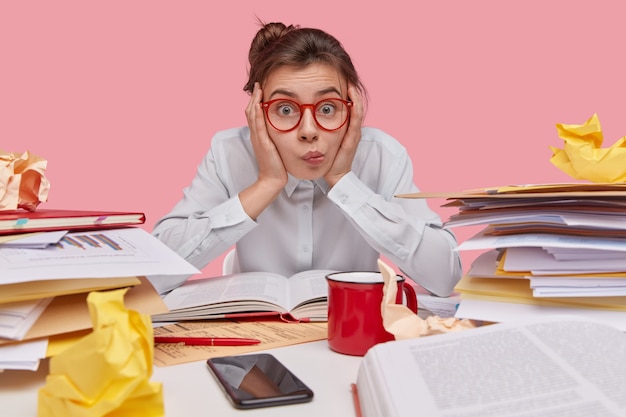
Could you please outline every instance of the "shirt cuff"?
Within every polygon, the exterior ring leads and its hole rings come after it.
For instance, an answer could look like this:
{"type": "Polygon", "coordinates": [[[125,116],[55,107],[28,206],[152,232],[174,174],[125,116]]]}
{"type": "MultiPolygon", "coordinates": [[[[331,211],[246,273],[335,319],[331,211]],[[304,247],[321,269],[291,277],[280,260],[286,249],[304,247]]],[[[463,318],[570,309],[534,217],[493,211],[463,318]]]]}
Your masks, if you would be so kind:
{"type": "Polygon", "coordinates": [[[232,198],[216,207],[210,211],[211,227],[214,228],[221,228],[233,226],[248,222],[254,224],[254,221],[247,215],[242,206],[239,197],[232,198]]]}
{"type": "Polygon", "coordinates": [[[353,172],[349,172],[340,179],[330,190],[327,197],[336,204],[343,210],[350,215],[352,215],[365,205],[370,198],[374,195],[374,192],[361,182],[353,172]]]}

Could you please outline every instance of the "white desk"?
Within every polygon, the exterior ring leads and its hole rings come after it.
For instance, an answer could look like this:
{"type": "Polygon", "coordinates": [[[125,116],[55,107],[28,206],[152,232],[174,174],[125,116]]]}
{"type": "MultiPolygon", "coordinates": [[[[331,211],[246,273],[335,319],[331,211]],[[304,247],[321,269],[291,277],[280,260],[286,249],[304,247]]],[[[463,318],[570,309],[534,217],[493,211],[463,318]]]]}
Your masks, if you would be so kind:
{"type": "MultiPolygon", "coordinates": [[[[209,371],[204,361],[165,367],[155,367],[151,381],[162,382],[165,402],[165,413],[166,417],[225,416],[236,416],[243,417],[265,416],[278,417],[284,416],[317,417],[354,417],[355,413],[350,386],[356,379],[357,371],[362,357],[347,356],[332,351],[325,340],[266,351],[274,355],[314,391],[314,400],[309,403],[288,405],[250,410],[238,410],[232,407],[209,371]]],[[[40,366],[39,372],[19,371],[6,371],[0,374],[0,414],[8,416],[37,417],[37,401],[38,389],[45,384],[45,378],[47,371],[47,362],[40,366]]]]}

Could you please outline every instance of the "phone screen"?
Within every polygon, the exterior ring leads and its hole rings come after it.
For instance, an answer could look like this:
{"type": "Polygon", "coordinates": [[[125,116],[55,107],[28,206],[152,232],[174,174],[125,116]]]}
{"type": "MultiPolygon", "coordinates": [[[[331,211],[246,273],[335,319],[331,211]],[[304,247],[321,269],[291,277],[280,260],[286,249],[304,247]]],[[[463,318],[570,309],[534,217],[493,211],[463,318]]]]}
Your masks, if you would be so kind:
{"type": "Polygon", "coordinates": [[[208,359],[207,364],[234,407],[239,408],[254,408],[306,402],[311,401],[314,393],[298,378],[271,354],[255,354],[221,357],[208,359]]]}

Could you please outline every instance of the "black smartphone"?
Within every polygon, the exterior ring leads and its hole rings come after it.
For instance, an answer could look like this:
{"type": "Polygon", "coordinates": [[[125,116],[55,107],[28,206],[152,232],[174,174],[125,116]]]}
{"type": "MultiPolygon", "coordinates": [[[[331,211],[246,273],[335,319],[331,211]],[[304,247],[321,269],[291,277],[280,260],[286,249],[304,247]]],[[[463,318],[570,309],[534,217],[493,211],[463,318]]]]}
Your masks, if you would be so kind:
{"type": "Polygon", "coordinates": [[[307,402],[313,399],[313,391],[271,354],[262,353],[258,354],[237,355],[213,358],[207,359],[207,365],[231,403],[235,408],[246,409],[307,402]]]}

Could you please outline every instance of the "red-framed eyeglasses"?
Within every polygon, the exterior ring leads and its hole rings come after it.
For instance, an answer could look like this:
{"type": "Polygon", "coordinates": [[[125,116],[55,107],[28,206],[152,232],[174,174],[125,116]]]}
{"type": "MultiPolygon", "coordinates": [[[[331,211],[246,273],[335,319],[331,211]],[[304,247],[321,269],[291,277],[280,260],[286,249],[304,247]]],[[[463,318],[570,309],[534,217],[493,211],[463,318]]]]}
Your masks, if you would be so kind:
{"type": "Polygon", "coordinates": [[[337,98],[329,98],[321,100],[314,104],[302,104],[290,99],[280,98],[261,103],[267,119],[272,127],[281,132],[288,132],[294,130],[300,123],[306,108],[310,108],[315,121],[320,128],[327,131],[334,131],[339,129],[345,125],[349,118],[351,108],[353,103],[349,101],[337,98]]]}

